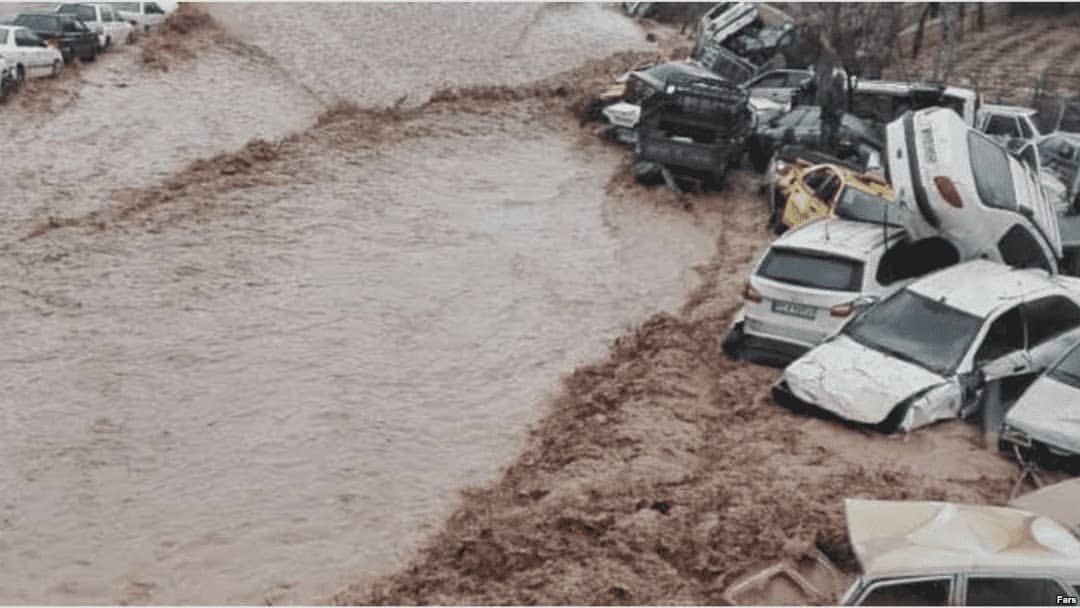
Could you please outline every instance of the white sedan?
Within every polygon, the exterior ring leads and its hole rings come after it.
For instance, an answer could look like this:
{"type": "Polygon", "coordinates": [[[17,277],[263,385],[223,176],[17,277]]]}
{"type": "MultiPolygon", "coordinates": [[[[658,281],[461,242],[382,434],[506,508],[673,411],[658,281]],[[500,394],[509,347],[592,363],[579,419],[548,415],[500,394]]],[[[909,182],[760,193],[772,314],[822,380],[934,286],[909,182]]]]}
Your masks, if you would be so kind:
{"type": "Polygon", "coordinates": [[[942,270],[919,280],[867,310],[840,331],[790,365],[773,389],[773,400],[795,410],[822,410],[850,422],[875,426],[884,431],[909,430],[947,418],[965,416],[977,410],[988,382],[1009,380],[1014,389],[1022,389],[1076,341],[1080,322],[1080,280],[1033,269],[1020,270],[985,260],[974,260],[942,270]]]}
{"type": "Polygon", "coordinates": [[[25,27],[0,25],[0,57],[7,61],[14,73],[15,80],[20,81],[29,78],[59,74],[63,67],[63,59],[60,50],[49,46],[25,27]]]}
{"type": "Polygon", "coordinates": [[[122,19],[130,23],[145,32],[164,23],[167,13],[157,2],[113,2],[110,3],[122,19]]]}

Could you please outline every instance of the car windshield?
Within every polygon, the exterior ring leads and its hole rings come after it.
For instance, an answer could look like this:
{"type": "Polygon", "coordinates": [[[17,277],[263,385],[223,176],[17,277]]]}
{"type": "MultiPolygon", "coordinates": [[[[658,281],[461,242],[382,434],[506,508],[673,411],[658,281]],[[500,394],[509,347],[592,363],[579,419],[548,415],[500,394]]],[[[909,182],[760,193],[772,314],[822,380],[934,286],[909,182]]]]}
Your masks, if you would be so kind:
{"type": "Polygon", "coordinates": [[[983,323],[979,318],[905,289],[874,306],[846,326],[842,332],[863,345],[894,357],[925,368],[942,376],[952,376],[983,323]]]}
{"type": "Polygon", "coordinates": [[[978,194],[983,203],[992,207],[1017,211],[1017,205],[1010,164],[1006,150],[990,139],[974,131],[969,131],[968,136],[971,169],[974,175],[978,194]]]}
{"type": "Polygon", "coordinates": [[[1080,345],[1077,345],[1048,372],[1048,375],[1056,380],[1080,389],[1080,345]]]}
{"type": "Polygon", "coordinates": [[[863,273],[863,263],[856,260],[817,253],[779,247],[774,247],[769,252],[757,271],[758,276],[788,284],[825,290],[855,292],[860,291],[863,273]]]}
{"type": "Polygon", "coordinates": [[[898,212],[894,206],[885,199],[847,185],[842,192],[836,206],[836,214],[840,217],[858,221],[876,223],[886,223],[892,226],[902,227],[898,212]]]}

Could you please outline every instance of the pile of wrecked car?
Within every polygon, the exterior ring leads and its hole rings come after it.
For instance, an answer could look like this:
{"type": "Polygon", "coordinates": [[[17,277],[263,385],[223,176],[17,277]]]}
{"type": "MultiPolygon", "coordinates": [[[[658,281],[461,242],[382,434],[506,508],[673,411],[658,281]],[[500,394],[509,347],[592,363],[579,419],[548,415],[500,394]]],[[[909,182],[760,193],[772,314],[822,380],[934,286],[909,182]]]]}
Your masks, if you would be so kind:
{"type": "Polygon", "coordinates": [[[637,67],[621,77],[603,99],[597,115],[609,121],[604,133],[633,147],[635,177],[645,184],[665,183],[674,190],[723,188],[726,175],[744,159],[765,175],[770,230],[780,235],[754,265],[742,291],[743,303],[722,343],[727,356],[784,369],[771,394],[779,405],[889,432],[908,432],[942,419],[979,418],[1020,460],[1080,457],[1080,376],[1080,188],[1080,134],[1066,132],[1063,115],[1049,121],[1032,108],[983,103],[975,89],[945,84],[857,78],[792,50],[801,44],[798,26],[752,3],[720,3],[701,16],[691,59],[637,67]]]}

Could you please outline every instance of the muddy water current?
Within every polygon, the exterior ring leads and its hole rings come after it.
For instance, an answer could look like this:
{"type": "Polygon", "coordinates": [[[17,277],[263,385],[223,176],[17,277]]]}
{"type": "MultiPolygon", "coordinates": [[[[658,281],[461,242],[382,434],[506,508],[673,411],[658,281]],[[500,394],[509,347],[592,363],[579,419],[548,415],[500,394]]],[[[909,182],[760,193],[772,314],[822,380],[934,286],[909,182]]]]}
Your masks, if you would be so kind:
{"type": "MultiPolygon", "coordinates": [[[[512,107],[436,119],[429,135],[364,150],[303,149],[303,176],[212,195],[206,215],[148,230],[135,221],[101,232],[66,228],[21,241],[32,218],[51,213],[73,215],[108,206],[116,185],[150,184],[194,158],[237,147],[249,136],[275,137],[309,124],[329,94],[301,78],[290,81],[305,46],[295,41],[266,55],[290,58],[265,71],[266,59],[212,49],[166,73],[136,72],[128,49],[83,69],[80,92],[47,116],[24,108],[2,108],[3,154],[14,166],[2,206],[4,250],[0,260],[0,431],[0,600],[10,603],[317,602],[363,574],[383,572],[402,562],[454,504],[457,489],[489,478],[514,452],[562,374],[602,352],[607,341],[658,308],[676,309],[696,280],[690,267],[713,253],[713,234],[682,210],[609,196],[604,187],[622,155],[619,150],[588,143],[512,107]]],[[[568,67],[591,55],[640,45],[640,30],[599,6],[510,8],[495,6],[523,46],[557,46],[524,31],[546,23],[572,40],[593,25],[606,32],[608,49],[566,47],[543,69],[521,57],[507,59],[506,81],[568,67]]],[[[331,5],[324,9],[379,38],[395,18],[413,28],[425,12],[412,5],[393,8],[331,5]]],[[[465,48],[477,43],[472,6],[432,7],[429,29],[465,48]]],[[[429,89],[471,71],[410,66],[404,84],[384,90],[384,97],[429,89]]],[[[282,29],[284,6],[247,6],[282,29]]],[[[349,84],[331,96],[353,98],[349,84]]],[[[316,27],[298,16],[298,29],[316,27]]]]}

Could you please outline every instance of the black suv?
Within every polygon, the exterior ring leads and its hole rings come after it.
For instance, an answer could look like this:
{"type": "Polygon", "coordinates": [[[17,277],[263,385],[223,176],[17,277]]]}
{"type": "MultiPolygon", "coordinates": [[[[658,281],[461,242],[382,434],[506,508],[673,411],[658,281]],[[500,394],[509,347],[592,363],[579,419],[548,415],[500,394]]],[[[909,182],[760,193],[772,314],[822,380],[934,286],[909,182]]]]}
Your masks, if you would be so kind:
{"type": "Polygon", "coordinates": [[[13,24],[26,27],[40,38],[59,48],[63,56],[65,62],[70,62],[72,58],[77,57],[85,61],[93,61],[97,57],[98,41],[97,34],[92,31],[81,21],[72,15],[52,13],[20,13],[13,19],[13,24]]]}

